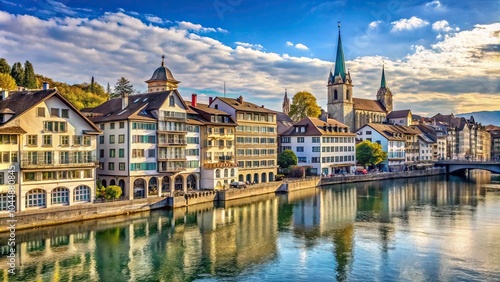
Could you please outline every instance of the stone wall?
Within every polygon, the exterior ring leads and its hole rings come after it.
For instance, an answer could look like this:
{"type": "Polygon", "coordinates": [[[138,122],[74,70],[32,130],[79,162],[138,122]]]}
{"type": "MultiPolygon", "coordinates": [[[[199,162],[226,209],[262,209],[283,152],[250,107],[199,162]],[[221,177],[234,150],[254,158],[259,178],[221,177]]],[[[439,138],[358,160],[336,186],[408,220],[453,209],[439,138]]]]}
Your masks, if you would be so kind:
{"type": "Polygon", "coordinates": [[[247,188],[222,190],[217,191],[218,195],[217,201],[226,201],[243,198],[248,197],[252,197],[271,193],[275,193],[278,189],[281,186],[282,182],[267,182],[269,183],[264,183],[248,186],[247,188]]]}
{"type": "Polygon", "coordinates": [[[70,206],[55,207],[48,209],[34,209],[17,212],[15,218],[10,218],[8,213],[0,214],[0,232],[4,232],[8,231],[9,224],[7,220],[16,219],[16,230],[38,227],[85,220],[144,211],[148,211],[152,209],[166,207],[167,203],[166,198],[159,198],[155,197],[151,198],[123,201],[119,201],[93,204],[89,203],[70,206]]]}
{"type": "Polygon", "coordinates": [[[386,179],[399,178],[406,178],[426,176],[445,174],[445,170],[440,168],[441,169],[420,170],[400,172],[380,173],[371,174],[363,175],[343,176],[325,177],[321,178],[321,186],[328,185],[346,183],[360,182],[373,181],[386,179]]]}

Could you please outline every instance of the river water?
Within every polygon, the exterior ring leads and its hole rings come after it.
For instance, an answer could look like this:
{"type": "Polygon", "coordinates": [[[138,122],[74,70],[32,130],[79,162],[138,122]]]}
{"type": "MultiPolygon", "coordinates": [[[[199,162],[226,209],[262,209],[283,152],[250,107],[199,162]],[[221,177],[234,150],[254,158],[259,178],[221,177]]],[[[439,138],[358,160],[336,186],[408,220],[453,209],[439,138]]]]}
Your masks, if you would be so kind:
{"type": "MultiPolygon", "coordinates": [[[[268,195],[225,204],[217,207],[210,204],[169,211],[163,210],[16,232],[18,246],[16,274],[8,277],[6,270],[2,270],[3,281],[336,281],[500,281],[500,192],[486,192],[480,184],[489,182],[490,174],[478,173],[468,179],[440,176],[349,184],[305,190],[285,195],[268,195]]],[[[1,234],[2,252],[0,263],[5,269],[7,261],[6,234],[1,234]]]]}

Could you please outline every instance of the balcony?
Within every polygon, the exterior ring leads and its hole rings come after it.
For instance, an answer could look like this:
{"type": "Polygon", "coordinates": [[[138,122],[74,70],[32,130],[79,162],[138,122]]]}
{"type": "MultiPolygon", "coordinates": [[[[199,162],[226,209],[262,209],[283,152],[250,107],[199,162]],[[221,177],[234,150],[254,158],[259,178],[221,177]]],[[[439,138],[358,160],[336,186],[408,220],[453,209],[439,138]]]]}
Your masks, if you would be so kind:
{"type": "Polygon", "coordinates": [[[184,146],[187,144],[187,140],[185,139],[159,139],[158,141],[158,145],[161,146],[181,145],[185,145],[184,146]]]}
{"type": "Polygon", "coordinates": [[[185,170],[186,169],[185,162],[159,162],[158,171],[161,172],[180,172],[185,170]]]}
{"type": "Polygon", "coordinates": [[[174,132],[183,133],[187,133],[187,131],[186,126],[159,126],[157,132],[174,132]]]}
{"type": "Polygon", "coordinates": [[[233,156],[219,156],[218,159],[219,157],[219,162],[231,161],[233,160],[233,156]]]}
{"type": "Polygon", "coordinates": [[[182,121],[186,121],[187,117],[186,113],[164,111],[162,116],[161,117],[162,119],[166,121],[173,120],[182,121]]]}
{"type": "Polygon", "coordinates": [[[20,167],[23,169],[29,169],[52,168],[59,168],[82,167],[98,167],[99,162],[94,155],[90,158],[73,158],[53,160],[37,159],[30,159],[24,158],[21,160],[20,167]]]}
{"type": "Polygon", "coordinates": [[[186,160],[186,155],[184,154],[162,154],[160,153],[158,157],[158,160],[186,160]]]}

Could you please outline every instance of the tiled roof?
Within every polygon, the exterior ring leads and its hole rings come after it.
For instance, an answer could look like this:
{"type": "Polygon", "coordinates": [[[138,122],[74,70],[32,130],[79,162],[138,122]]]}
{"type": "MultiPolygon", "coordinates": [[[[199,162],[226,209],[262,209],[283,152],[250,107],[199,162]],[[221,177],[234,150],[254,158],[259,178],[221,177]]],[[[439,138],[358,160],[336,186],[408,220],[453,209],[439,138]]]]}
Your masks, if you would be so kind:
{"type": "MultiPolygon", "coordinates": [[[[43,90],[33,90],[15,91],[9,92],[8,97],[0,102],[0,112],[10,113],[14,115],[5,123],[1,125],[4,129],[10,127],[9,124],[13,124],[12,122],[29,110],[43,102],[51,97],[55,96],[59,99],[91,125],[96,131],[100,133],[100,129],[85,116],[68,101],[58,92],[56,88],[51,89],[43,90]]],[[[23,131],[25,130],[19,129],[23,131]]]]}
{"type": "Polygon", "coordinates": [[[365,126],[368,126],[375,130],[387,139],[393,141],[405,141],[404,134],[418,135],[423,133],[422,132],[418,130],[412,128],[408,126],[396,125],[385,124],[375,123],[370,123],[365,126]]]}
{"type": "Polygon", "coordinates": [[[307,117],[295,123],[294,123],[292,127],[288,128],[282,135],[295,136],[319,136],[323,135],[342,136],[356,136],[356,134],[348,132],[336,132],[335,130],[339,128],[347,129],[348,127],[344,124],[338,121],[333,119],[328,119],[326,122],[318,118],[307,117]],[[299,126],[305,126],[305,132],[295,132],[295,127],[299,126]],[[333,128],[330,132],[329,128],[333,128]],[[325,131],[324,126],[327,126],[325,131]]]}
{"type": "Polygon", "coordinates": [[[248,102],[244,101],[244,99],[241,103],[238,99],[230,98],[216,97],[215,101],[217,99],[218,99],[224,102],[230,106],[237,110],[253,112],[264,113],[274,113],[276,112],[266,108],[262,106],[258,106],[255,104],[248,102]]]}
{"type": "Polygon", "coordinates": [[[0,127],[0,133],[4,133],[19,134],[23,134],[28,133],[25,130],[18,126],[12,126],[10,127],[0,127]]]}
{"type": "Polygon", "coordinates": [[[197,103],[197,107],[193,107],[191,102],[187,101],[185,101],[191,111],[197,114],[198,121],[204,124],[220,125],[227,126],[235,126],[237,125],[233,120],[230,114],[220,110],[211,108],[207,105],[202,103],[197,103]],[[212,122],[211,117],[212,115],[219,116],[225,116],[229,118],[229,122],[228,123],[216,122],[212,122]]]}
{"type": "Polygon", "coordinates": [[[195,107],[193,107],[191,102],[187,101],[184,102],[190,107],[188,108],[192,109],[196,114],[198,109],[199,110],[209,114],[220,115],[224,115],[229,116],[230,114],[220,110],[211,108],[206,104],[200,103],[195,103],[198,105],[195,107]]]}
{"type": "Polygon", "coordinates": [[[360,98],[353,98],[353,106],[355,110],[362,110],[380,112],[386,112],[386,111],[383,105],[379,102],[375,100],[364,99],[360,98]]]}
{"type": "Polygon", "coordinates": [[[387,116],[387,119],[400,118],[406,118],[410,113],[411,115],[411,111],[409,109],[407,110],[399,110],[390,112],[387,116]]]}

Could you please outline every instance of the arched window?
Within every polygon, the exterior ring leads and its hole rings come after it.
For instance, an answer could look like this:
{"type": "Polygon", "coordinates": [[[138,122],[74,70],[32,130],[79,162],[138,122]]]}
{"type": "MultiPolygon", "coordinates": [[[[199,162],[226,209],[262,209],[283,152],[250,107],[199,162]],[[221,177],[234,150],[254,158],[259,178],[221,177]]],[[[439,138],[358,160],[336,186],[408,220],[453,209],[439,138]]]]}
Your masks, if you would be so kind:
{"type": "Polygon", "coordinates": [[[74,189],[74,202],[89,202],[90,200],[90,187],[84,185],[80,185],[74,189]]]}
{"type": "Polygon", "coordinates": [[[224,169],[224,177],[228,177],[229,174],[228,169],[224,169]]]}
{"type": "Polygon", "coordinates": [[[37,207],[45,207],[46,205],[46,194],[44,190],[40,189],[32,189],[26,193],[26,208],[37,207]]]}
{"type": "Polygon", "coordinates": [[[216,169],[215,173],[215,177],[218,178],[220,178],[220,169],[216,169]]]}
{"type": "Polygon", "coordinates": [[[60,187],[52,190],[51,195],[51,204],[69,204],[69,190],[68,188],[60,187]]]}
{"type": "Polygon", "coordinates": [[[338,98],[338,93],[336,89],[334,91],[334,100],[337,100],[338,98]]]}
{"type": "Polygon", "coordinates": [[[0,193],[0,211],[14,210],[15,212],[16,208],[16,195],[10,195],[14,197],[9,199],[9,197],[8,193],[0,193]]]}
{"type": "Polygon", "coordinates": [[[230,172],[231,177],[234,177],[235,175],[235,171],[233,167],[230,172]]]}

